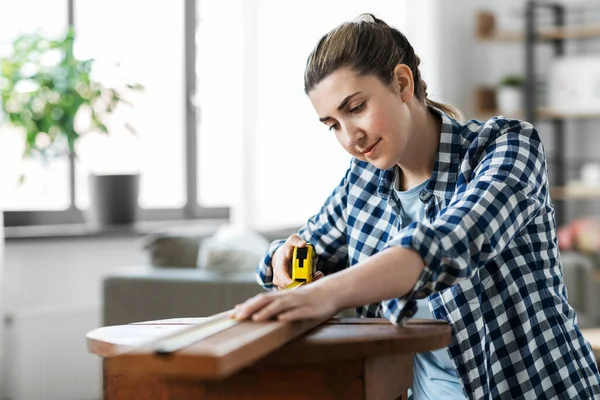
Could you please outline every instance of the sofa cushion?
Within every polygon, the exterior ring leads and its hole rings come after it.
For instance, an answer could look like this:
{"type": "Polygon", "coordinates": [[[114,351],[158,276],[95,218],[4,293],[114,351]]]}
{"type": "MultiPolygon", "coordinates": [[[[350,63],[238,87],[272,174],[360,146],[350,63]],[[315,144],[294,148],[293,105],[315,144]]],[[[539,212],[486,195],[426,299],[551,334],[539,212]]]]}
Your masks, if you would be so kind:
{"type": "Polygon", "coordinates": [[[229,225],[224,225],[217,230],[214,235],[203,240],[200,245],[197,263],[197,268],[219,272],[225,272],[239,270],[254,270],[264,256],[270,245],[269,241],[258,233],[250,229],[229,225]]]}
{"type": "MultiPolygon", "coordinates": [[[[217,226],[210,229],[204,230],[200,232],[187,232],[183,231],[157,232],[146,235],[142,239],[142,248],[147,251],[149,265],[160,267],[195,268],[199,263],[198,259],[201,252],[203,244],[213,236],[217,230],[217,226]]],[[[284,239],[297,232],[298,227],[282,228],[256,231],[269,243],[275,240],[284,239]]]]}
{"type": "Polygon", "coordinates": [[[265,290],[255,282],[254,271],[242,271],[227,273],[185,268],[159,268],[148,266],[124,268],[106,277],[103,282],[103,325],[114,325],[166,318],[205,317],[227,310],[255,295],[265,290]]]}

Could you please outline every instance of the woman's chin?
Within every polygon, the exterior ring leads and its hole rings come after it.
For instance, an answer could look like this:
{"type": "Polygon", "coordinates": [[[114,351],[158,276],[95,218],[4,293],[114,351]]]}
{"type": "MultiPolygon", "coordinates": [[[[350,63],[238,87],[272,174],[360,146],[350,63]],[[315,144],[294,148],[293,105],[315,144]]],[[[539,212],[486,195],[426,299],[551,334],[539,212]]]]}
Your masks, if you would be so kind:
{"type": "Polygon", "coordinates": [[[389,160],[381,159],[377,159],[373,160],[366,160],[377,168],[382,170],[386,170],[392,168],[395,164],[395,163],[389,160]]]}
{"type": "Polygon", "coordinates": [[[367,162],[379,169],[385,170],[393,167],[396,163],[390,160],[383,157],[378,157],[373,159],[366,157],[362,154],[358,155],[355,154],[354,156],[359,159],[363,161],[367,162]]]}

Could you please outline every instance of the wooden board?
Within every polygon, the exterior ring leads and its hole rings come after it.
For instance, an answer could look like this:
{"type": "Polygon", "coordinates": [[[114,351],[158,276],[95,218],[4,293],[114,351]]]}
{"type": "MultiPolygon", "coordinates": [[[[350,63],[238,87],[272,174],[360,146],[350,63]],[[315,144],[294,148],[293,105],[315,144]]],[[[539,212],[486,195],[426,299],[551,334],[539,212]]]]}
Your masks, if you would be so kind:
{"type": "Polygon", "coordinates": [[[204,379],[220,379],[230,375],[242,368],[261,358],[323,322],[312,320],[292,322],[282,322],[278,321],[258,322],[245,321],[167,356],[154,355],[153,344],[165,336],[180,331],[188,329],[193,325],[180,322],[172,324],[164,323],[139,324],[101,328],[88,333],[87,338],[88,351],[113,360],[118,359],[112,371],[117,372],[133,371],[141,373],[166,373],[170,375],[200,377],[204,379]]]}
{"type": "Polygon", "coordinates": [[[265,365],[287,365],[291,363],[317,363],[329,360],[347,360],[355,358],[397,354],[409,354],[435,350],[449,345],[451,340],[451,327],[445,322],[422,319],[410,319],[405,327],[398,327],[383,318],[353,319],[332,320],[316,328],[306,335],[290,343],[256,364],[259,368],[265,365]]]}
{"type": "Polygon", "coordinates": [[[251,369],[277,365],[282,366],[294,364],[321,363],[325,361],[337,361],[392,354],[406,354],[432,350],[446,346],[450,343],[451,329],[447,323],[429,320],[412,320],[404,327],[396,327],[384,319],[347,319],[333,320],[318,327],[320,321],[283,322],[273,321],[257,323],[248,321],[189,346],[166,357],[153,354],[149,345],[163,334],[188,327],[183,320],[163,321],[131,325],[100,328],[88,334],[88,351],[108,358],[105,362],[110,363],[112,374],[144,374],[202,379],[222,379],[247,366],[251,369]],[[291,340],[316,327],[310,333],[288,344],[291,340]],[[133,350],[136,341],[145,344],[133,350]],[[123,348],[129,349],[124,353],[123,348]]]}

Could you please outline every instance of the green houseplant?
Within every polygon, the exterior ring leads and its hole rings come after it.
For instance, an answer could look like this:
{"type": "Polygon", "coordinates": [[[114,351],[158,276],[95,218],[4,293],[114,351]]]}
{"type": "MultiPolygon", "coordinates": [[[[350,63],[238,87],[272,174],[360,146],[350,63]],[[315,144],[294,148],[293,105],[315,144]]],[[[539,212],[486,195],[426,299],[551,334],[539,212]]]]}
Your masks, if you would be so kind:
{"type": "MultiPolygon", "coordinates": [[[[128,93],[141,90],[142,86],[136,83],[125,84],[122,88],[107,87],[93,78],[92,68],[94,63],[93,59],[80,60],[76,58],[74,52],[75,31],[71,28],[59,39],[51,39],[36,33],[23,35],[15,39],[12,44],[12,54],[0,60],[0,98],[2,106],[3,119],[23,132],[25,142],[24,151],[24,158],[41,158],[45,160],[72,155],[76,156],[75,145],[78,139],[87,132],[78,131],[75,122],[80,110],[86,108],[88,132],[95,131],[109,133],[106,120],[119,104],[131,105],[126,98],[128,93]]],[[[114,198],[117,195],[109,190],[97,190],[96,186],[98,177],[90,176],[91,200],[94,209],[94,202],[105,204],[111,200],[98,198],[103,192],[114,198]]],[[[126,128],[135,134],[134,127],[125,123],[126,128]]],[[[137,188],[133,192],[137,207],[137,188]]]]}
{"type": "Polygon", "coordinates": [[[523,93],[524,79],[521,75],[515,74],[510,74],[504,76],[499,83],[497,93],[497,102],[499,111],[506,116],[514,117],[522,112],[523,104],[523,93]]]}
{"type": "Polygon", "coordinates": [[[523,76],[515,74],[511,74],[504,76],[500,81],[499,85],[502,87],[517,87],[519,88],[524,86],[524,80],[523,76]]]}

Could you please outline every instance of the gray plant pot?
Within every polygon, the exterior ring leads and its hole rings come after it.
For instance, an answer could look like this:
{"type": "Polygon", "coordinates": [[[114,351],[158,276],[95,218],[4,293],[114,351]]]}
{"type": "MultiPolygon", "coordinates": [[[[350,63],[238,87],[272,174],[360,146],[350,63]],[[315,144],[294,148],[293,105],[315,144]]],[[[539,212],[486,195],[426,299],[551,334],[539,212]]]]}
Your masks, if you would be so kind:
{"type": "Polygon", "coordinates": [[[89,175],[90,201],[89,217],[91,223],[97,226],[126,225],[134,223],[137,217],[140,174],[127,174],[123,175],[89,175]]]}

